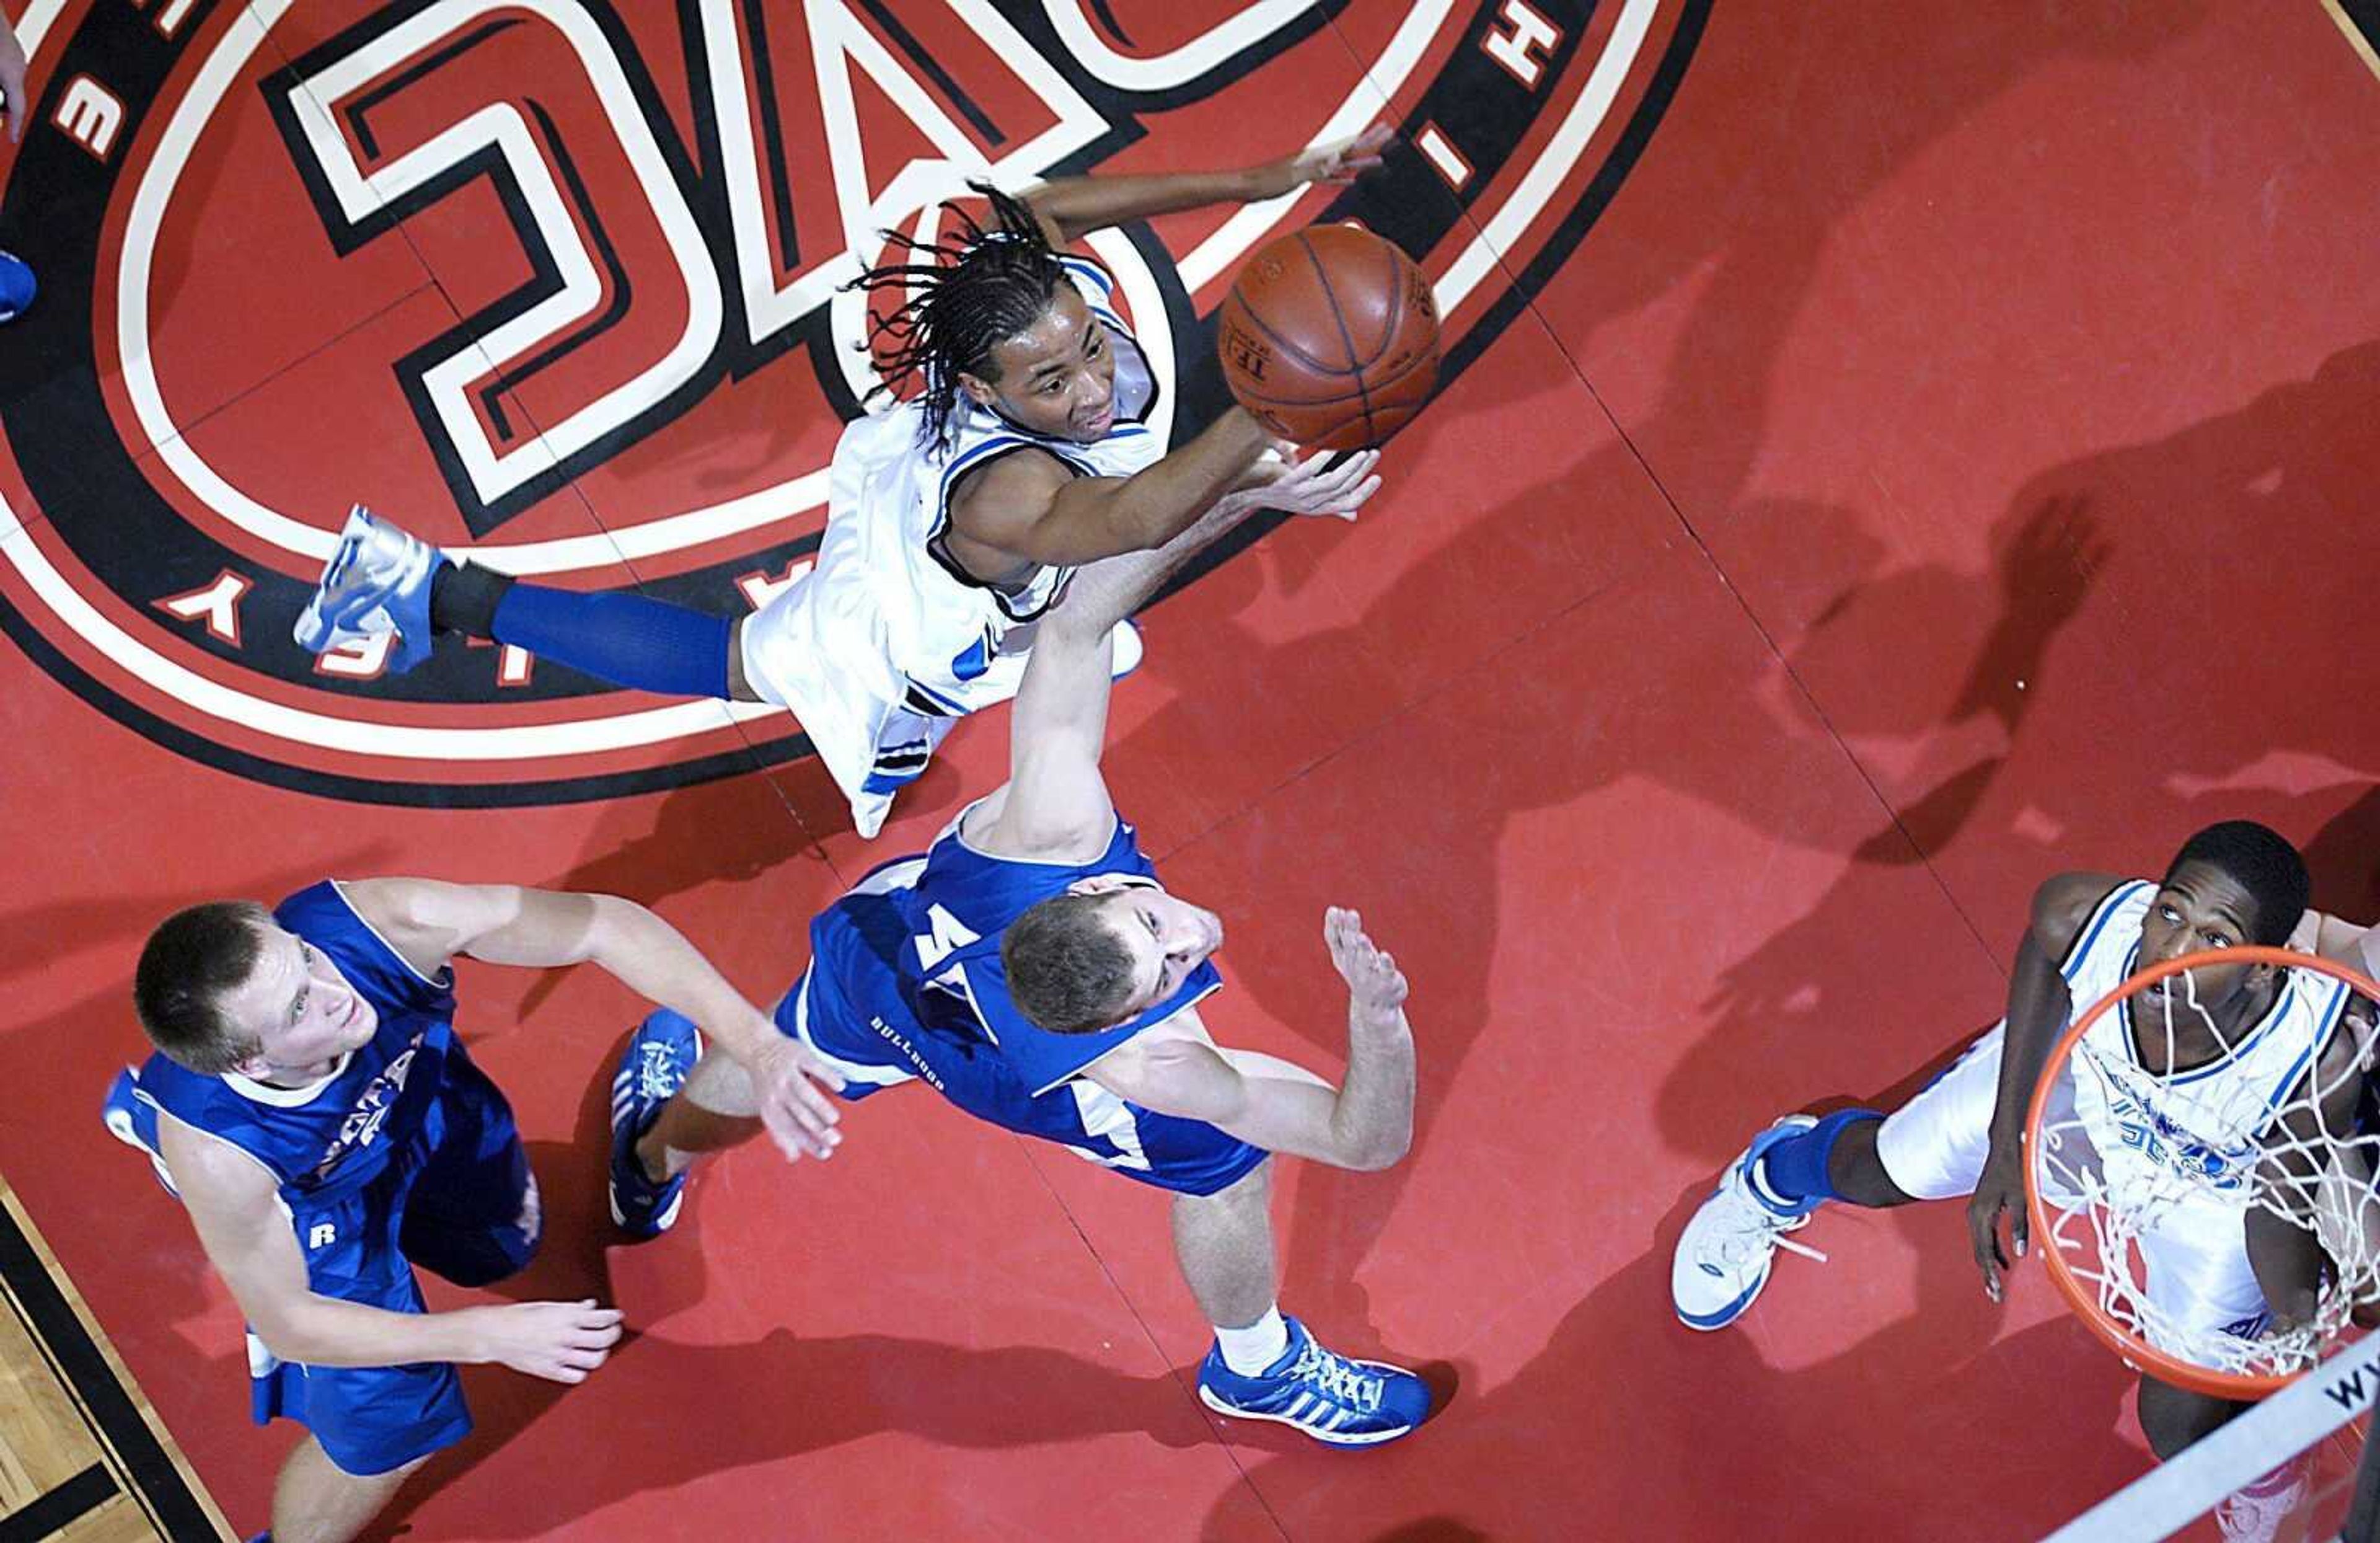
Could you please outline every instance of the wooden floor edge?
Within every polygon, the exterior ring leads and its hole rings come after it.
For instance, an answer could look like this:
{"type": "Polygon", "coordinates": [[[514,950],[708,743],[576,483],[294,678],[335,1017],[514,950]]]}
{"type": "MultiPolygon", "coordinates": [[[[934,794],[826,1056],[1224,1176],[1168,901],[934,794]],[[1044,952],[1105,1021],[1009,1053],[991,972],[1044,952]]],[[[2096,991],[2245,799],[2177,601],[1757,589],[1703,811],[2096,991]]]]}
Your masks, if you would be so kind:
{"type": "Polygon", "coordinates": [[[12,1189],[0,1179],[0,1292],[49,1357],[55,1374],[129,1493],[135,1496],[162,1536],[181,1543],[235,1543],[237,1536],[88,1308],[12,1189]]]}
{"type": "Polygon", "coordinates": [[[2368,69],[2380,79],[2380,54],[2375,54],[2374,44],[2364,25],[2347,10],[2341,0],[2322,0],[2322,4],[2368,69]]]}

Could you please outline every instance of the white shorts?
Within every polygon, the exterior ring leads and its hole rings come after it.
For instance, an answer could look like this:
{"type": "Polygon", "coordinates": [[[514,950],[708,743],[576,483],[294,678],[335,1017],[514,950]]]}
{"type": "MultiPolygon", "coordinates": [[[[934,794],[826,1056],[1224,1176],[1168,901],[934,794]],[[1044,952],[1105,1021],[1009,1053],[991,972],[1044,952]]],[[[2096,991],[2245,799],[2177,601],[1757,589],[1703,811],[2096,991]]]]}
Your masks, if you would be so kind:
{"type": "MultiPolygon", "coordinates": [[[[1979,1180],[1989,1145],[1989,1127],[1997,1102],[2005,1025],[1985,1033],[1940,1077],[1882,1123],[1876,1148],[1888,1175],[1899,1188],[1918,1199],[1941,1199],[1972,1195],[1979,1180]]],[[[2248,1259],[2243,1217],[2228,1212],[2209,1220],[2188,1214],[2141,1236],[2148,1297],[2186,1336],[2215,1331],[2252,1335],[2269,1312],[2248,1259]]],[[[2051,1246],[2051,1239],[2034,1237],[2034,1247],[2051,1246]]]]}
{"type": "MultiPolygon", "coordinates": [[[[1033,628],[1011,629],[1008,652],[990,654],[982,672],[959,687],[949,680],[918,681],[897,663],[905,646],[872,588],[868,570],[852,561],[833,561],[836,532],[832,526],[819,565],[744,620],[740,648],[745,677],[761,699],[794,712],[852,808],[856,830],[863,838],[876,836],[899,789],[921,775],[936,748],[960,717],[1013,697],[1022,681],[1033,628]]],[[[1118,679],[1136,666],[1143,652],[1137,630],[1127,621],[1115,628],[1113,669],[1118,679]]],[[[922,656],[944,660],[965,650],[975,634],[955,631],[923,649],[909,641],[905,647],[922,656]]]]}
{"type": "Polygon", "coordinates": [[[917,778],[959,713],[912,693],[906,676],[894,662],[894,638],[863,574],[821,564],[744,620],[740,646],[745,678],[762,699],[794,713],[852,808],[856,828],[864,838],[879,832],[897,788],[917,778]]]}

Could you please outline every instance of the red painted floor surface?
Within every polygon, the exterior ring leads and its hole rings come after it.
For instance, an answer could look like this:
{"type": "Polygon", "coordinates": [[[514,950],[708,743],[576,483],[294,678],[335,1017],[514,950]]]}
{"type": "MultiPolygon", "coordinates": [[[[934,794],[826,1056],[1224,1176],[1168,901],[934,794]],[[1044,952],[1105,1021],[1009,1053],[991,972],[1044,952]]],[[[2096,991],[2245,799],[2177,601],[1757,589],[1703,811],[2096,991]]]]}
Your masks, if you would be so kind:
{"type": "MultiPolygon", "coordinates": [[[[1177,890],[1229,917],[1220,1036],[1335,1068],[1341,1011],[1317,930],[1322,906],[1362,909],[1414,981],[1422,1111],[1410,1158],[1383,1175],[1281,1175],[1283,1300],[1340,1348],[1431,1365],[1456,1391],[1412,1440],[1369,1453],[1211,1420],[1195,1402],[1205,1331],[1147,1192],[907,1093],[854,1110],[831,1166],[731,1160],[655,1245],[613,1248],[601,1212],[601,1082],[633,1007],[594,974],[464,968],[460,1024],[508,1090],[546,1185],[550,1241],[511,1295],[598,1295],[625,1307],[638,1336],[587,1386],[467,1372],[480,1433],[407,1493],[418,1538],[2005,1538],[2036,1534],[2144,1467],[2122,1373],[2064,1317],[2036,1270],[1984,1300],[1955,1208],[1830,1216],[1728,1333],[1672,1320],[1670,1249],[1718,1166],[1774,1115],[1831,1098],[1878,1099],[1995,1016],[2025,895],[2066,866],[2150,869],[2197,825],[2245,815],[2307,844],[2321,905],[2380,911],[2380,738],[2358,669],[2380,551],[2380,89],[2316,4],[1607,5],[1536,67],[1537,106],[1433,94],[1513,9],[1356,4],[1235,55],[1214,41],[1227,12],[1138,5],[1076,18],[1111,79],[1068,74],[1105,121],[1152,127],[1087,158],[1111,169],[1256,159],[1385,89],[1415,135],[1512,149],[1475,160],[1464,215],[1418,156],[1431,273],[1469,286],[1451,311],[1472,357],[1388,456],[1389,488],[1357,529],[1286,529],[1147,617],[1149,662],[1119,691],[1110,776],[1177,890]],[[1195,91],[1169,63],[1225,59],[1195,91]]],[[[499,179],[481,174],[334,241],[275,122],[290,71],[363,46],[358,5],[198,8],[171,41],[78,4],[47,29],[36,76],[72,41],[163,80],[84,171],[45,126],[18,154],[6,229],[49,286],[4,407],[10,449],[0,655],[16,905],[6,918],[0,1162],[227,1512],[259,1526],[288,1428],[246,1425],[237,1315],[176,1209],[91,1117],[112,1065],[138,1053],[125,983],[140,939],[167,910],[221,893],[270,897],[327,872],[530,881],[625,893],[661,908],[757,997],[801,966],[807,919],[870,863],[917,845],[1000,773],[996,722],[966,726],[877,844],[863,844],[780,722],[743,731],[759,751],[739,775],[517,808],[432,808],[355,796],[441,779],[370,748],[294,745],[166,667],[221,673],[277,640],[312,561],[232,505],[329,527],[351,498],[403,511],[443,540],[551,545],[563,582],[710,584],[783,572],[817,511],[785,485],[816,468],[833,426],[820,317],[691,379],[607,452],[571,460],[606,384],[663,362],[698,299],[630,135],[593,134],[624,102],[676,165],[733,302],[721,325],[764,331],[749,297],[783,286],[785,235],[837,220],[817,162],[818,38],[844,35],[862,122],[905,16],[1012,148],[1062,119],[942,11],[746,10],[722,57],[774,91],[793,218],[740,280],[697,32],[654,7],[597,35],[610,75],[539,5],[488,9],[497,30],[370,120],[387,158],[489,103],[592,189],[560,217],[616,260],[596,293],[624,317],[530,369],[504,353],[504,309],[535,281],[499,179]],[[472,419],[489,442],[565,463],[543,482],[481,498],[408,403],[419,350],[482,351],[472,419]],[[254,637],[212,639],[151,602],[256,565],[254,637]],[[128,482],[217,541],[223,559],[137,561],[128,482]],[[58,619],[60,585],[164,663],[116,666],[58,619]],[[669,516],[747,500],[775,512],[721,534],[651,534],[669,516]],[[164,214],[141,217],[134,183],[164,152],[188,156],[164,214]],[[148,261],[146,351],[128,345],[119,275],[148,261]],[[85,486],[33,463],[113,455],[120,473],[85,486]]],[[[482,655],[441,659],[450,690],[402,693],[287,670],[246,677],[254,699],[387,725],[481,729],[665,705],[569,685],[518,710],[482,655]]],[[[746,739],[720,724],[662,749],[455,766],[450,786],[665,772],[746,739]]],[[[925,130],[869,140],[880,188],[925,130]]],[[[1159,222],[1187,259],[1221,213],[1159,222]]]]}

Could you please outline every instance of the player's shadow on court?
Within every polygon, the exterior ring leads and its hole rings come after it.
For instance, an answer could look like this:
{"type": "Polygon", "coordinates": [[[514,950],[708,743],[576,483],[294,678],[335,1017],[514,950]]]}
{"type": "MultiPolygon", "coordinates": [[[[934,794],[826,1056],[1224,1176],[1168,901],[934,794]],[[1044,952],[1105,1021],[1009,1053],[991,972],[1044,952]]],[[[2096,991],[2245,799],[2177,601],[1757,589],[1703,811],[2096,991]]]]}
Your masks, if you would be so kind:
{"type": "MultiPolygon", "coordinates": [[[[812,1338],[780,1328],[755,1343],[722,1346],[640,1335],[579,1388],[556,1391],[574,1399],[568,1440],[601,1447],[601,1461],[568,1464],[569,1482],[506,1483],[500,1503],[486,1500],[472,1508],[473,1536],[539,1538],[637,1493],[678,1488],[714,1474],[779,1464],[888,1432],[904,1432],[941,1447],[1002,1451],[1135,1431],[1179,1451],[1208,1442],[1205,1424],[1184,1406],[1182,1386],[1172,1372],[1135,1378],[1056,1350],[1025,1346],[978,1349],[879,1333],[812,1338]]],[[[435,1461],[417,1478],[421,1491],[501,1483],[526,1460],[543,1468],[562,1433],[535,1441],[539,1452],[510,1457],[483,1479],[473,1471],[508,1448],[530,1443],[528,1429],[554,1402],[518,1379],[465,1372],[480,1429],[453,1457],[435,1461]]]]}
{"type": "MultiPolygon", "coordinates": [[[[1566,340],[1589,339],[1599,322],[1651,307],[1691,281],[1697,292],[1648,407],[1639,412],[1616,396],[1624,428],[1697,532],[1758,521],[1791,531],[1800,550],[1824,553],[1840,590],[1784,662],[1769,659],[1730,686],[1794,732],[1807,717],[1801,672],[1873,668],[1848,656],[1874,640],[1859,624],[1892,613],[1920,623],[1929,647],[1961,638],[1965,660],[1941,674],[1889,677],[1823,706],[1838,733],[1921,744],[1926,791],[1865,846],[1869,861],[1910,865],[1964,829],[2004,770],[2017,723],[2032,708],[2010,683],[2037,684],[2054,634],[2074,616],[2111,539],[2088,488],[2035,487],[2010,505],[1993,534],[1990,566],[1898,563],[1864,513],[1842,507],[1749,503],[1784,347],[1839,225],[1914,156],[2043,65],[2070,56],[2150,56],[2198,28],[2206,7],[2182,5],[2119,19],[2081,11],[1981,17],[1982,36],[1925,27],[1875,3],[1871,18],[1810,12],[1814,42],[1788,37],[1782,50],[1826,48],[1856,79],[1860,49],[1882,52],[1876,78],[1932,81],[1880,115],[1853,93],[1827,93],[1795,73],[1713,64],[1727,40],[1714,30],[1638,176],[1651,176],[1666,135],[1689,134],[1716,77],[1758,94],[1734,106],[1749,121],[1792,122],[1797,153],[1823,159],[1828,174],[1730,203],[1730,220],[1711,222],[1707,262],[1633,263],[1607,250],[1591,286],[1567,286],[1595,308],[1561,320],[1566,340]],[[1931,49],[1952,50],[1937,71],[1924,62],[1931,49]]],[[[1603,766],[1536,700],[1513,699],[1514,716],[1545,715],[1538,739],[1488,765],[1414,770],[1418,808],[1396,843],[1433,855],[1415,882],[1362,893],[1359,870],[1330,899],[1362,905],[1378,936],[1409,964],[1424,1030],[1415,1151],[1402,1169],[1366,1176],[1311,1171],[1303,1176],[1286,1241],[1286,1294],[1339,1333],[1368,1307],[1354,1278],[1429,1147],[1439,1107],[1495,1018],[1486,978],[1503,929],[1499,851],[1519,815],[1562,805],[1630,778],[1650,779],[1790,843],[1806,838],[1768,807],[1767,790],[1706,749],[1704,730],[1682,702],[1670,732],[1632,735],[1633,764],[1603,766]],[[1477,804],[1481,783],[1493,782],[1493,806],[1477,804]]],[[[1245,650],[1316,656],[1311,678],[1343,681],[1380,673],[1439,672],[1441,688],[1461,690],[1470,661],[1408,648],[1405,626],[1464,565],[1458,539],[1414,559],[1401,581],[1352,628],[1281,642],[1243,636],[1245,650]]],[[[1291,595],[1325,587],[1330,543],[1289,531],[1266,542],[1263,562],[1237,561],[1199,581],[1201,615],[1239,614],[1269,580],[1291,595]]],[[[1631,447],[1577,458],[1467,529],[1483,529],[1551,503],[1594,519],[1594,489],[1643,479],[1631,447]]],[[[1570,376],[1480,367],[1460,387],[1473,405],[1542,407],[1548,413],[1599,411],[1570,376]]],[[[1392,449],[1390,458],[1471,455],[1462,421],[1427,411],[1392,449]]],[[[1243,970],[1231,976],[1281,1023],[1322,1025],[1304,993],[1243,970]]],[[[1168,720],[1213,708],[1185,701],[1127,740],[1178,746],[1196,737],[1168,720]]],[[[1344,1051],[1331,1027],[1316,1029],[1318,1050],[1333,1061],[1344,1051]]],[[[1131,813],[1134,784],[1116,776],[1119,803],[1131,813]]],[[[1601,580],[1614,589],[1633,577],[1624,565],[1601,580]]],[[[1209,1015],[1230,1039],[1228,1002],[1209,1015]]],[[[1151,662],[1162,670],[1163,640],[1152,634],[1151,662]]],[[[1597,261],[1592,235],[1577,262],[1597,261]]]]}
{"type": "Polygon", "coordinates": [[[2375,786],[2324,824],[2302,849],[2313,882],[2313,907],[2359,924],[2380,922],[2380,786],[2375,786]]]}
{"type": "MultiPolygon", "coordinates": [[[[1413,1166],[1427,1161],[1438,1111],[1481,1042],[1504,1025],[1488,992],[1489,968],[1507,940],[1502,855],[1515,821],[1534,810],[1565,808],[1635,779],[1647,779],[1732,818],[1766,824],[1779,842],[1825,841],[1791,824],[1791,803],[1774,797],[1774,779],[1711,748],[1712,714],[1726,714],[1736,740],[1810,734],[1795,658],[1734,649],[1712,651],[1734,678],[1696,677],[1694,687],[1625,694],[1616,706],[1594,689],[1545,683],[1529,711],[1559,717],[1575,694],[1601,716],[1594,733],[1492,736],[1463,752],[1417,745],[1408,718],[1441,712],[1430,695],[1360,735],[1349,750],[1410,760],[1401,773],[1434,790],[1406,811],[1392,853],[1320,877],[1285,875],[1267,904],[1353,904],[1413,978],[1420,1050],[1415,1144],[1404,1164],[1379,1174],[1306,1169],[1285,1232],[1284,1295],[1357,1355],[1388,1349],[1363,1338],[1369,1305],[1356,1279],[1372,1243],[1394,1214],[1413,1166]],[[1456,757],[1493,774],[1463,777],[1456,757]]],[[[1844,554],[1850,582],[1797,648],[1826,648],[1830,629],[1871,615],[1919,616],[1975,640],[1969,655],[1925,677],[1860,698],[1830,722],[1837,734],[1917,739],[1954,723],[1977,763],[1941,784],[1921,814],[1936,839],[1949,839],[1987,790],[2030,700],[1990,692],[1985,682],[2041,675],[2055,634],[2074,616],[2107,547],[2084,499],[2041,495],[2012,507],[1992,537],[1993,561],[1977,571],[1930,562],[1888,568],[1881,547],[1845,512],[1815,507],[1794,512],[1803,537],[1844,554]]],[[[1365,651],[1392,647],[1399,617],[1426,601],[1453,544],[1415,561],[1354,626],[1275,644],[1310,662],[1317,679],[1347,678],[1365,651]]],[[[1344,1054],[1338,1014],[1314,1010],[1315,984],[1330,968],[1318,946],[1293,983],[1264,970],[1225,970],[1277,1021],[1317,1034],[1316,1050],[1332,1061],[1344,1054]]],[[[1270,554],[1269,575],[1246,563],[1217,574],[1225,616],[1240,612],[1266,581],[1294,587],[1300,569],[1328,563],[1330,542],[1288,535],[1270,554]]],[[[1625,448],[1616,444],[1481,517],[1490,523],[1577,485],[1624,473],[1625,448]]],[[[1691,873],[1673,870],[1641,877],[1646,906],[1684,916],[1708,902],[1691,873]]],[[[1141,730],[1154,745],[1179,744],[1186,733],[1168,714],[1209,714],[1215,705],[1187,695],[1141,730]]],[[[1509,656],[1490,665],[1505,690],[1524,678],[1509,656]]],[[[1220,1038],[1231,1041],[1229,998],[1208,1014],[1220,1038]]],[[[1123,812],[1133,813],[1131,770],[1112,773],[1123,812]]],[[[1920,860],[1902,840],[1888,854],[1899,864],[1920,860]]],[[[1441,693],[1483,689],[1477,677],[1441,693]]],[[[1624,977],[1624,959],[1601,963],[1624,977]]]]}

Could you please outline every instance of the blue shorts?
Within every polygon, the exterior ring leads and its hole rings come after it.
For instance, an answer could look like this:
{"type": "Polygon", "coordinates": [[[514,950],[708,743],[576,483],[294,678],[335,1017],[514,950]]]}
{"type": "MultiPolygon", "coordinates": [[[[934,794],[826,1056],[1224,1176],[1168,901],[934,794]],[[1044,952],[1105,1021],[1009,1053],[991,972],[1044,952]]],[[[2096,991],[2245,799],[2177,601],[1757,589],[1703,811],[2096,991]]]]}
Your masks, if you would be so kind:
{"type": "MultiPolygon", "coordinates": [[[[1208,1123],[1149,1111],[1078,1076],[1036,1097],[1004,1077],[968,1076],[964,1085],[936,1075],[931,1083],[950,1102],[996,1126],[1051,1141],[1139,1183],[1174,1193],[1203,1196],[1218,1193],[1261,1166],[1269,1155],[1208,1123]]],[[[772,1014],[781,1031],[796,1038],[845,1078],[844,1100],[856,1100],[887,1087],[920,1079],[919,1063],[885,1061],[886,1039],[808,1011],[809,973],[806,972],[772,1014]]]]}
{"type": "MultiPolygon", "coordinates": [[[[427,1310],[412,1267],[418,1263],[461,1285],[480,1286],[516,1272],[533,1257],[540,1234],[536,1189],[509,1104],[457,1042],[449,1053],[443,1084],[411,1154],[362,1191],[320,1206],[292,1207],[293,1227],[307,1257],[310,1288],[321,1294],[398,1313],[427,1310]]],[[[305,1425],[340,1470],[363,1476],[391,1471],[460,1440],[472,1428],[455,1367],[443,1362],[377,1367],[318,1367],[273,1361],[250,1336],[253,1412],[259,1425],[285,1416],[305,1425]]]]}

